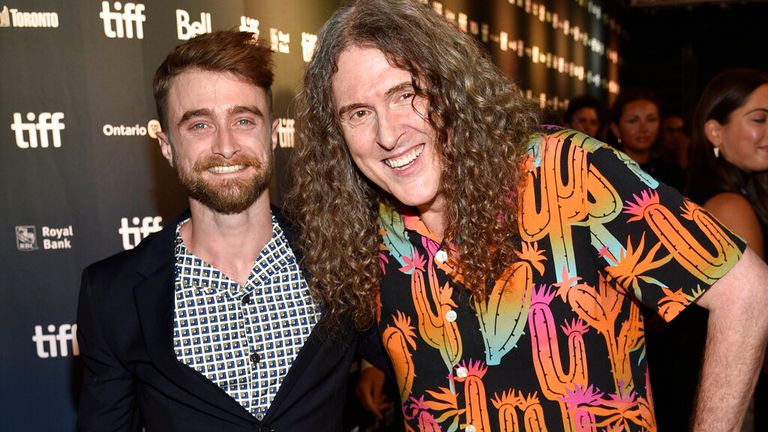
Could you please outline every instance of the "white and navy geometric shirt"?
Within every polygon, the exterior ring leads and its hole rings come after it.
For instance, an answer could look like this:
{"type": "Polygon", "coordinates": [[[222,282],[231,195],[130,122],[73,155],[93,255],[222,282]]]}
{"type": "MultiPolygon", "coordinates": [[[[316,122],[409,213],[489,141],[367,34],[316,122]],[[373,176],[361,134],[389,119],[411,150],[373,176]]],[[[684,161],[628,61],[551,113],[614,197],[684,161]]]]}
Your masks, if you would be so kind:
{"type": "Polygon", "coordinates": [[[309,289],[283,232],[273,215],[272,220],[272,237],[258,257],[244,286],[240,285],[203,260],[193,255],[186,247],[180,235],[180,227],[190,219],[183,221],[176,228],[175,259],[174,351],[178,360],[199,372],[221,388],[259,420],[263,418],[296,356],[319,318],[319,312],[311,297],[309,289]]]}

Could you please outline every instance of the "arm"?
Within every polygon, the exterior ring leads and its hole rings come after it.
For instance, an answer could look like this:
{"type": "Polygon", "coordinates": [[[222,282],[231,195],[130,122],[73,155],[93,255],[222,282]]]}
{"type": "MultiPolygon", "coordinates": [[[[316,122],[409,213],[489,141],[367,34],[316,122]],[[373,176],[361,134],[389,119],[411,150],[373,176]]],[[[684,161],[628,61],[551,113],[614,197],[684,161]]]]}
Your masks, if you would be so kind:
{"type": "Polygon", "coordinates": [[[98,318],[100,310],[90,280],[88,270],[83,273],[78,310],[78,338],[84,370],[78,410],[78,431],[140,431],[139,416],[135,405],[133,377],[122,365],[112,352],[102,332],[101,324],[98,318]]]}
{"type": "Polygon", "coordinates": [[[364,408],[373,414],[379,419],[383,418],[384,413],[392,404],[386,400],[386,396],[383,392],[386,377],[385,373],[363,359],[361,362],[361,371],[355,389],[356,394],[364,408]]]}
{"type": "Polygon", "coordinates": [[[747,249],[739,261],[730,271],[699,298],[698,304],[709,310],[708,336],[694,419],[694,431],[739,431],[748,404],[756,383],[768,339],[768,315],[765,310],[768,305],[768,267],[751,249],[747,249]]]}

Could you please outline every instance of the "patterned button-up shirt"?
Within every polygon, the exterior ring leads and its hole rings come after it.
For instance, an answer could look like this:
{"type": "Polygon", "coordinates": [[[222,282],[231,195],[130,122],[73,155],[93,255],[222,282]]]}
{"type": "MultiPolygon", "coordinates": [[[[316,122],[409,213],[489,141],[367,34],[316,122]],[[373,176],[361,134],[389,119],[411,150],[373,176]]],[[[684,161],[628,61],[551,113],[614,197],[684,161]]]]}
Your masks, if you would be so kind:
{"type": "Polygon", "coordinates": [[[230,279],[220,271],[196,256],[186,248],[180,234],[180,227],[189,220],[180,223],[176,229],[175,268],[174,347],[177,359],[202,374],[220,387],[258,419],[262,418],[268,409],[291,365],[319,318],[319,312],[312,299],[308,287],[282,230],[273,216],[271,239],[261,251],[244,286],[230,279]]]}
{"type": "Polygon", "coordinates": [[[641,303],[656,310],[669,321],[727,272],[741,256],[745,244],[713,219],[707,212],[641,171],[628,157],[587,136],[569,130],[536,136],[530,144],[518,195],[520,247],[519,258],[496,281],[486,301],[474,303],[451,266],[451,259],[414,210],[382,206],[379,219],[382,244],[380,257],[385,274],[382,282],[379,330],[394,367],[407,423],[412,430],[447,431],[656,431],[649,383],[641,303]]]}

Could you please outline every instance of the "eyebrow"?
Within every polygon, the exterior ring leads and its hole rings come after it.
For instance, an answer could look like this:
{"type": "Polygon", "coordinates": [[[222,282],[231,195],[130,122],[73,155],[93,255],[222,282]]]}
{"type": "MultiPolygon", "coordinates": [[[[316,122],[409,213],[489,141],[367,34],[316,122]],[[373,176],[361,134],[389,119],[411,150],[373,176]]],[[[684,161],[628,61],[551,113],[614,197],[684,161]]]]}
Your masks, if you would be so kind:
{"type": "MultiPolygon", "coordinates": [[[[386,91],[384,95],[387,99],[393,96],[393,95],[406,89],[413,89],[413,85],[411,81],[406,81],[392,87],[386,91]]],[[[353,103],[351,104],[345,105],[338,109],[338,113],[339,117],[340,117],[349,112],[359,108],[367,107],[367,104],[357,103],[353,103]]]]}
{"type": "MultiPolygon", "coordinates": [[[[191,118],[196,117],[213,117],[213,111],[207,108],[201,108],[201,109],[186,111],[182,116],[178,122],[178,126],[191,118]]],[[[264,115],[258,107],[251,105],[244,106],[242,105],[238,105],[227,110],[227,114],[233,114],[250,113],[258,117],[264,117],[264,115]]]]}
{"type": "Polygon", "coordinates": [[[745,114],[747,115],[751,114],[755,112],[763,112],[768,113],[768,108],[756,108],[752,110],[751,110],[745,114]]]}

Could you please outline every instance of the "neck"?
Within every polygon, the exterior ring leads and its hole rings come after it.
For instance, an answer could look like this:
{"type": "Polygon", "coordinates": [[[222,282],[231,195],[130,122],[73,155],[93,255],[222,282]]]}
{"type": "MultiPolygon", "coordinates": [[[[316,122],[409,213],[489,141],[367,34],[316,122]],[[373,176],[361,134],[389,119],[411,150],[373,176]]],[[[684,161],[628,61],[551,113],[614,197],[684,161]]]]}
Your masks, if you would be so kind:
{"type": "Polygon", "coordinates": [[[271,214],[268,192],[264,192],[247,210],[236,214],[221,214],[190,198],[191,220],[181,228],[181,236],[187,248],[196,256],[204,260],[243,286],[258,256],[272,236],[271,214]]]}

